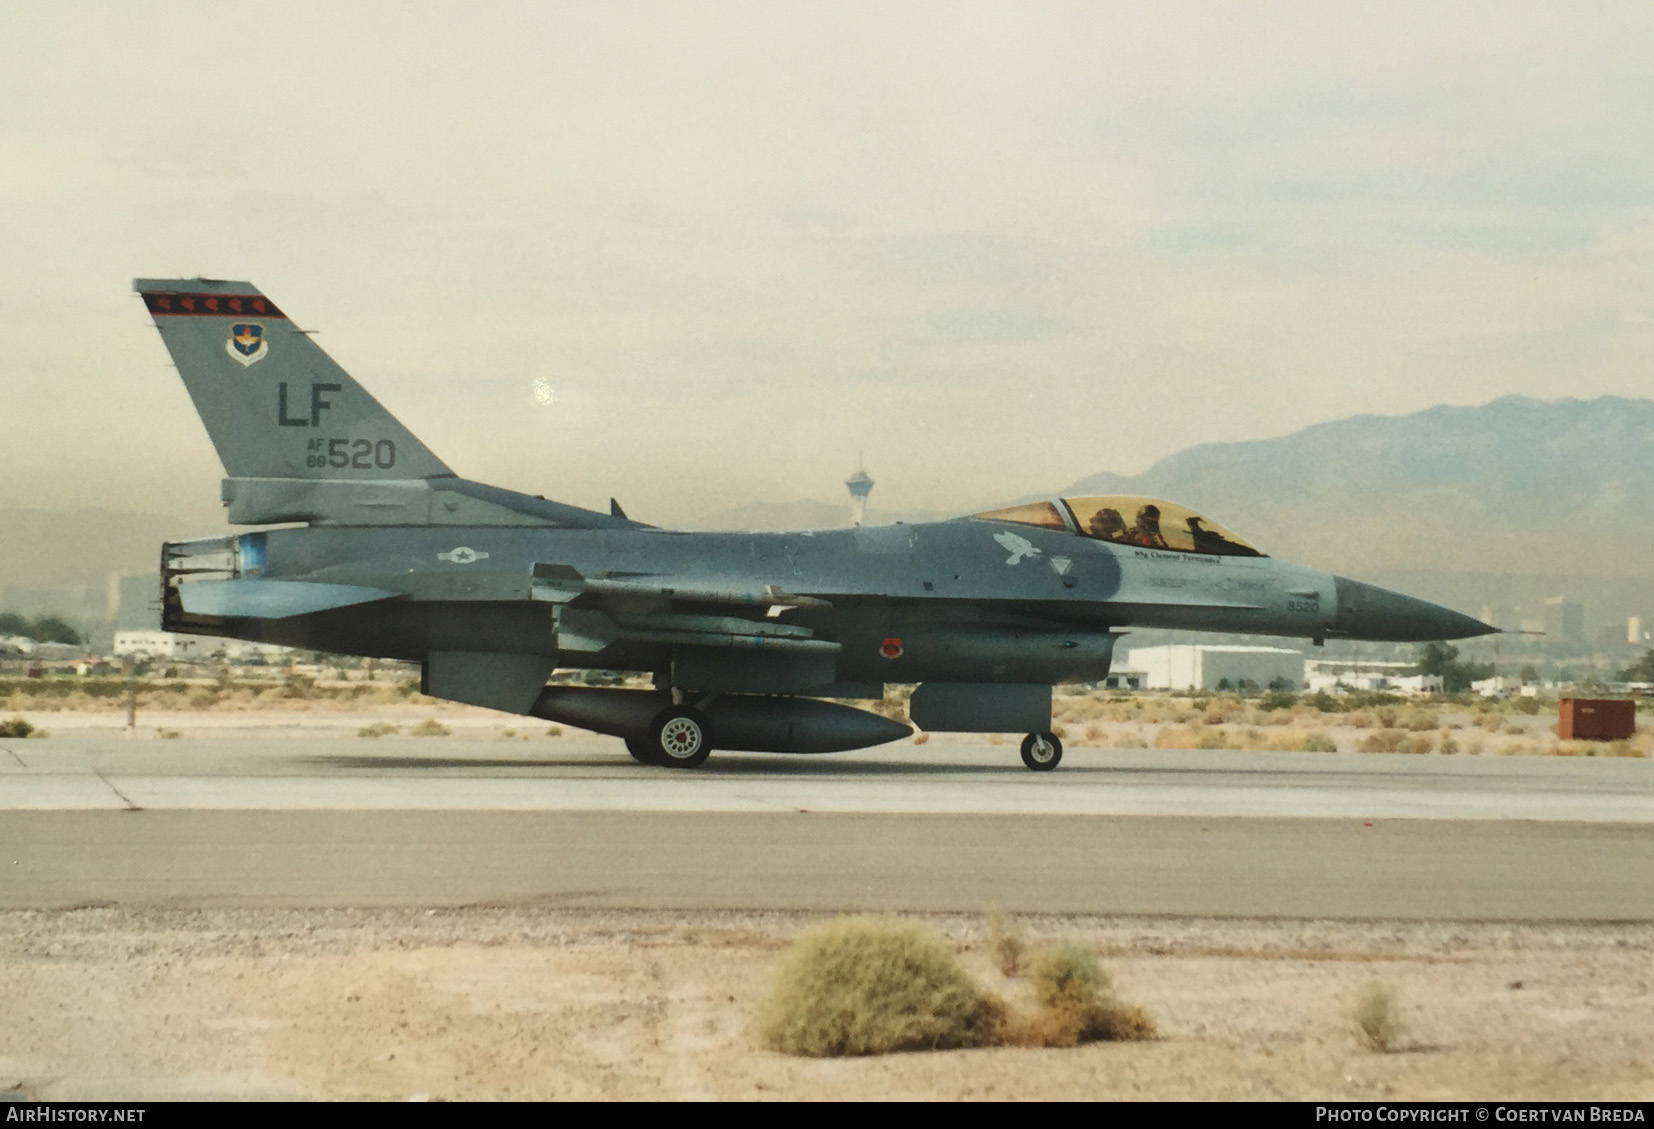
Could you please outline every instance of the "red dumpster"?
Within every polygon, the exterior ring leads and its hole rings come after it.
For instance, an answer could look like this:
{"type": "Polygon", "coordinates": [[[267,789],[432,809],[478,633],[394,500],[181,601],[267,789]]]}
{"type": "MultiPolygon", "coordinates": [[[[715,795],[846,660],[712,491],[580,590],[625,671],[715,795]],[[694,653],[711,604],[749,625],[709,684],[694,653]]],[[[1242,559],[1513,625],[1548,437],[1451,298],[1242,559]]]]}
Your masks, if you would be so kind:
{"type": "Polygon", "coordinates": [[[1635,730],[1635,701],[1629,700],[1580,699],[1563,698],[1560,704],[1559,737],[1564,740],[1620,740],[1630,738],[1635,730]]]}

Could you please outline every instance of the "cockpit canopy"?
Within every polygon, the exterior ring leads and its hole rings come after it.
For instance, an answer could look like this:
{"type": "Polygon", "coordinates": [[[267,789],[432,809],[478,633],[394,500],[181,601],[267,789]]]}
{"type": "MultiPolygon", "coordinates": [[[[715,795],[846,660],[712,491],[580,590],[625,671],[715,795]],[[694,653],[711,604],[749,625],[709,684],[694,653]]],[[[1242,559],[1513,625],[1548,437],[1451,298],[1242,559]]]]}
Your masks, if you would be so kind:
{"type": "Polygon", "coordinates": [[[977,519],[1018,523],[1073,533],[1122,545],[1201,554],[1257,557],[1264,555],[1228,530],[1184,506],[1154,498],[1135,496],[1094,496],[1029,503],[974,515],[977,519]]]}

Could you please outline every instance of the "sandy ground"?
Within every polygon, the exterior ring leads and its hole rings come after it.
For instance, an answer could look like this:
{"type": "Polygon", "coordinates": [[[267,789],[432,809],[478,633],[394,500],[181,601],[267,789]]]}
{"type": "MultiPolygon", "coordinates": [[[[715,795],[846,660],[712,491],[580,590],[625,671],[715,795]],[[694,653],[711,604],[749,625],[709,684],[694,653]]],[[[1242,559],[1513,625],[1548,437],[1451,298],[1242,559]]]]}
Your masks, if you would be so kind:
{"type": "MultiPolygon", "coordinates": [[[[748,1099],[784,1098],[1654,1099],[1654,927],[1376,924],[1033,917],[1022,920],[1031,937],[1074,937],[1099,948],[1126,999],[1145,1005],[1163,1032],[1159,1041],[1057,1050],[997,1049],[836,1060],[793,1059],[757,1048],[748,1028],[779,948],[812,918],[796,915],[494,909],[377,911],[91,910],[0,913],[0,1088],[40,1098],[162,1099],[178,1097],[748,1099]],[[1348,1016],[1354,995],[1373,978],[1400,989],[1408,1036],[1399,1054],[1367,1050],[1348,1016]]],[[[923,918],[955,942],[983,981],[1014,999],[1021,986],[992,970],[981,918],[923,918]]]]}

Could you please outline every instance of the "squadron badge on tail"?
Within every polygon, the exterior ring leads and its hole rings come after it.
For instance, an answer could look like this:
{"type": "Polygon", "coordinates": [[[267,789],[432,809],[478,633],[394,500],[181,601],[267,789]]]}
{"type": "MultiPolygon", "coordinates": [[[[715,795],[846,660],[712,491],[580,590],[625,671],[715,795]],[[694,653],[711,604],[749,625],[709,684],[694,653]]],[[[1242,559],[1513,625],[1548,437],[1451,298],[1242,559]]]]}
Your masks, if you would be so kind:
{"type": "Polygon", "coordinates": [[[256,323],[237,323],[232,325],[225,346],[227,354],[244,366],[250,366],[268,356],[268,348],[265,338],[264,327],[256,323]]]}

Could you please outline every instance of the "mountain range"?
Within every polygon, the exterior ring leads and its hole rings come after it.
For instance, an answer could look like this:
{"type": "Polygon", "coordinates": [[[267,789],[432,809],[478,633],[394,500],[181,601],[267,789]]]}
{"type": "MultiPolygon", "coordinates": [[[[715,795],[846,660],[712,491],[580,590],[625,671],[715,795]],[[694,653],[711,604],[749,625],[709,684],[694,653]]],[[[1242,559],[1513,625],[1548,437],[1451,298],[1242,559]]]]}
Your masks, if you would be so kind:
{"type": "Polygon", "coordinates": [[[1310,427],[1281,438],[1196,446],[1165,458],[1138,476],[1096,473],[1068,486],[1062,494],[1153,494],[1191,505],[1273,553],[1319,567],[1355,573],[1425,568],[1470,572],[1561,572],[1646,579],[1654,572],[1654,400],[1617,398],[1545,401],[1512,396],[1474,407],[1440,406],[1406,416],[1361,415],[1310,427]]]}

